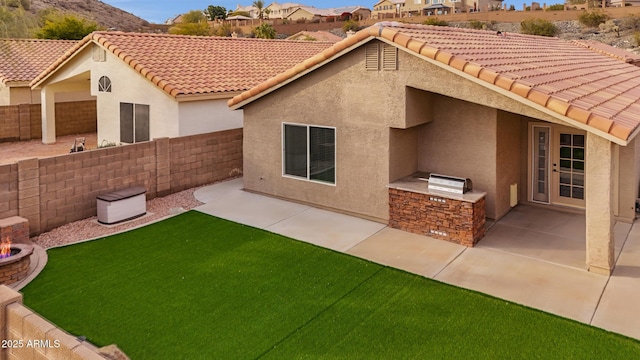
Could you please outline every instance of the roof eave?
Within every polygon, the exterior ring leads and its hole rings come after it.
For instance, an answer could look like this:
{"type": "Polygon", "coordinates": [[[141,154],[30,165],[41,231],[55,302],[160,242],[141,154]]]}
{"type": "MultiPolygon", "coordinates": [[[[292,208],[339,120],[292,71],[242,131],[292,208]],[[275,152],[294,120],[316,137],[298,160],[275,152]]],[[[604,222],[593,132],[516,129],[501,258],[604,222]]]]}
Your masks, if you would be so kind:
{"type": "Polygon", "coordinates": [[[79,53],[83,51],[89,44],[94,43],[93,38],[93,34],[89,34],[83,39],[80,44],[77,48],[73,48],[71,53],[65,54],[60,58],[67,57],[53,68],[48,67],[33,80],[37,79],[34,84],[32,80],[29,84],[33,90],[40,88],[42,84],[46,82],[49,78],[61,68],[65,66],[69,62],[79,53]],[[39,77],[44,74],[42,78],[39,77]]]}
{"type": "Polygon", "coordinates": [[[500,94],[506,96],[523,104],[557,119],[561,122],[569,124],[574,127],[594,134],[599,136],[619,145],[627,146],[640,131],[640,127],[636,129],[625,139],[619,138],[609,133],[583,123],[556,112],[531,100],[499,86],[457,69],[447,64],[412,51],[382,37],[377,39],[379,40],[399,48],[399,49],[416,56],[432,64],[461,76],[464,78],[500,94]]]}
{"type": "Polygon", "coordinates": [[[174,97],[179,102],[203,101],[208,100],[214,100],[229,99],[241,93],[241,91],[231,91],[227,92],[212,92],[208,93],[188,94],[179,94],[174,97]]]}

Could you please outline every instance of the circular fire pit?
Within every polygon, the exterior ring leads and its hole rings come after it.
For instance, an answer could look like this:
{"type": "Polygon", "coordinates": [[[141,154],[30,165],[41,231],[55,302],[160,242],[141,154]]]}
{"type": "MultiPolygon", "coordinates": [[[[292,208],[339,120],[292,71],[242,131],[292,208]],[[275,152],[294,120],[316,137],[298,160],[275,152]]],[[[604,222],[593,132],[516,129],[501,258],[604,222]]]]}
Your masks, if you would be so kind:
{"type": "Polygon", "coordinates": [[[0,284],[11,284],[21,280],[27,276],[30,263],[30,256],[33,252],[33,246],[24,244],[11,244],[10,249],[10,256],[0,259],[0,284]]]}

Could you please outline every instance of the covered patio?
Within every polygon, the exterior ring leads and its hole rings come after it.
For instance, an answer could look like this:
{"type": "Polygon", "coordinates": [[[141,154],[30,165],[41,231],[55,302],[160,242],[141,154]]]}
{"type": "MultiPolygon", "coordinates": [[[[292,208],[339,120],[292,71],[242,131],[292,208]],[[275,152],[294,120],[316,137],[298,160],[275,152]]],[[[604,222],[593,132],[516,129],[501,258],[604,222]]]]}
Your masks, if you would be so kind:
{"type": "MultiPolygon", "coordinates": [[[[570,267],[586,270],[586,226],[584,213],[562,211],[547,207],[543,207],[527,204],[520,204],[497,222],[487,222],[487,230],[486,235],[476,246],[480,248],[485,248],[570,267]]],[[[618,221],[614,227],[614,258],[618,260],[633,224],[618,221]]]]}

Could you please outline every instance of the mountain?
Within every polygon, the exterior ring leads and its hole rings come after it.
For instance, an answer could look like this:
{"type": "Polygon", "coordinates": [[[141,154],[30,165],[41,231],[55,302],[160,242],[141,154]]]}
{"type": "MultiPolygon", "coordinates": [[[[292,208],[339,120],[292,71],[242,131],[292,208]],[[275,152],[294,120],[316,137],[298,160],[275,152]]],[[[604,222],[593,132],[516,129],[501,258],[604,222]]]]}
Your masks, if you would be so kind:
{"type": "MultiPolygon", "coordinates": [[[[30,13],[34,14],[41,10],[52,8],[68,13],[72,13],[76,15],[96,22],[101,27],[106,29],[113,28],[123,31],[148,31],[151,25],[145,20],[125,11],[97,0],[19,0],[30,13]]],[[[0,7],[3,3],[11,9],[11,3],[16,3],[19,1],[0,0],[0,7]]]]}

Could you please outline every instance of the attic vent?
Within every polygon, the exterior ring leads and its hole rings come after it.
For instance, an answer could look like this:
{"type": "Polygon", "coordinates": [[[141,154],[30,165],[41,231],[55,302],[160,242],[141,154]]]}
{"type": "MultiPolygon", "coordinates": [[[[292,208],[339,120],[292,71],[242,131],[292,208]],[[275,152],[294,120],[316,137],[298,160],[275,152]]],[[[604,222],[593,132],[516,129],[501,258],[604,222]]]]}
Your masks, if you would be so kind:
{"type": "Polygon", "coordinates": [[[106,50],[100,47],[97,46],[93,48],[93,61],[96,62],[102,62],[106,61],[106,50]]]}
{"type": "Polygon", "coordinates": [[[101,76],[98,82],[98,91],[101,92],[111,92],[111,80],[106,76],[101,76]]]}
{"type": "Polygon", "coordinates": [[[395,46],[384,44],[382,48],[382,70],[397,70],[397,49],[395,46]]]}
{"type": "Polygon", "coordinates": [[[365,45],[365,69],[374,71],[379,70],[397,70],[397,48],[392,45],[376,43],[365,45]]]}
{"type": "Polygon", "coordinates": [[[366,70],[370,70],[375,71],[379,70],[379,43],[373,43],[365,45],[365,66],[366,70]]]}

